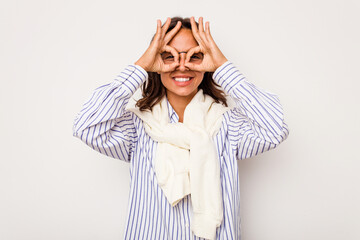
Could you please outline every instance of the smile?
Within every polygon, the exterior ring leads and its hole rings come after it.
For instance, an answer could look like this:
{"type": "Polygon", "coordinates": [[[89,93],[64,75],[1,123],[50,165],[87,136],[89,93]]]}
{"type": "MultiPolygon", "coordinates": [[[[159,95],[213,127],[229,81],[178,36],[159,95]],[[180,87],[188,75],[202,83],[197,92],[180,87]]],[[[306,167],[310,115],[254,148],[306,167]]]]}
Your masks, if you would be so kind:
{"type": "Polygon", "coordinates": [[[180,82],[186,82],[191,80],[191,78],[189,77],[185,78],[173,78],[175,81],[180,82]]]}

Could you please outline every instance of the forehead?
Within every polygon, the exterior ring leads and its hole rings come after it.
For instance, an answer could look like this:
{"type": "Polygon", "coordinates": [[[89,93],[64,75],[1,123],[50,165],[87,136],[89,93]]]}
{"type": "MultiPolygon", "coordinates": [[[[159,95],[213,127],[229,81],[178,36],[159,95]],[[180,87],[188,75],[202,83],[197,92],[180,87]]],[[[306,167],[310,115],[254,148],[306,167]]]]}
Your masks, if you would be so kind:
{"type": "Polygon", "coordinates": [[[181,29],[172,39],[168,44],[170,46],[174,48],[179,52],[183,51],[187,51],[194,47],[198,46],[198,44],[193,36],[192,31],[189,29],[181,29]]]}

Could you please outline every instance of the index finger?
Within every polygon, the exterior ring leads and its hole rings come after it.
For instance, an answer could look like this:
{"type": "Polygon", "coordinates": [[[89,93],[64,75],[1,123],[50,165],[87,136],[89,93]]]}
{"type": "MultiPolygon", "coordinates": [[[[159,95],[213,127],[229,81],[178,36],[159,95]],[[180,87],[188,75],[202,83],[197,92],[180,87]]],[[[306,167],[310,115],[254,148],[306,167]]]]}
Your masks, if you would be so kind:
{"type": "Polygon", "coordinates": [[[170,25],[171,21],[170,17],[169,19],[168,17],[164,25],[161,29],[161,38],[164,38],[166,32],[170,25]]]}
{"type": "Polygon", "coordinates": [[[174,56],[174,60],[175,62],[179,62],[179,53],[175,50],[176,49],[168,45],[167,45],[164,47],[164,51],[169,52],[174,56]]]}
{"type": "Polygon", "coordinates": [[[201,52],[201,50],[200,46],[198,46],[191,48],[186,54],[186,58],[185,62],[189,62],[191,57],[193,54],[201,52]]]}
{"type": "Polygon", "coordinates": [[[164,44],[167,44],[174,36],[180,29],[181,27],[181,23],[179,20],[176,25],[172,30],[167,33],[166,34],[164,40],[164,44]]]}
{"type": "Polygon", "coordinates": [[[201,39],[201,37],[199,35],[199,31],[195,22],[194,17],[191,17],[190,20],[192,32],[194,37],[200,45],[201,39]]]}

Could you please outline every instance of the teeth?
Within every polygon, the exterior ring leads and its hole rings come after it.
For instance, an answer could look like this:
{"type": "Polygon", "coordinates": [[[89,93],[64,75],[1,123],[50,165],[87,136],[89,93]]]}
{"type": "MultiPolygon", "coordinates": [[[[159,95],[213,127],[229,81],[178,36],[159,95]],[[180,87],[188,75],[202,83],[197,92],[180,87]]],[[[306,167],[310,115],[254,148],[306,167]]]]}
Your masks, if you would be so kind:
{"type": "Polygon", "coordinates": [[[190,78],[174,78],[175,81],[181,82],[185,82],[190,80],[190,78]]]}

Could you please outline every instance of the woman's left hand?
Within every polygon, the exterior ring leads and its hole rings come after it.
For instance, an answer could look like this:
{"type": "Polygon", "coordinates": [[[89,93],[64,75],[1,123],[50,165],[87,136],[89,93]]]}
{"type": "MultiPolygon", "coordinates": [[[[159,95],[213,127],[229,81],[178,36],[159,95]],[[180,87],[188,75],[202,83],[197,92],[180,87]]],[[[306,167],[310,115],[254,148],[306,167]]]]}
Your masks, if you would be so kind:
{"type": "Polygon", "coordinates": [[[193,16],[190,19],[192,31],[193,35],[197,42],[198,42],[199,46],[193,48],[188,51],[186,55],[185,66],[192,70],[196,71],[207,72],[213,72],[224,63],[228,60],[226,58],[217,46],[210,33],[209,22],[206,22],[204,31],[203,20],[202,16],[199,19],[199,29],[197,26],[193,16]],[[201,63],[197,64],[191,62],[191,58],[194,54],[200,52],[204,55],[201,63]]]}

